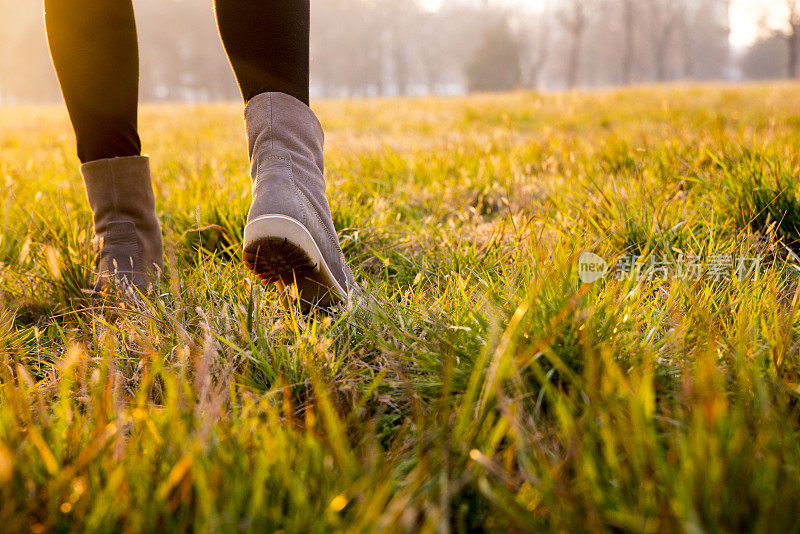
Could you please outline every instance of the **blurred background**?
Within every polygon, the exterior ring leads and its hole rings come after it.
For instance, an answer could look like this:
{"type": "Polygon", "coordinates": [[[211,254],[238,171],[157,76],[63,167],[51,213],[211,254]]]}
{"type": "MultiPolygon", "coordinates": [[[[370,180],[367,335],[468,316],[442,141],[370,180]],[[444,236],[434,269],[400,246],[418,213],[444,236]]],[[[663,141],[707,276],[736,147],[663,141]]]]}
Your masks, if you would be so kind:
{"type": "MultiPolygon", "coordinates": [[[[528,88],[547,91],[576,87],[590,88],[654,82],[796,78],[800,68],[800,0],[312,0],[312,96],[316,98],[443,94],[528,88]]],[[[216,32],[211,0],[135,0],[141,50],[141,93],[144,101],[211,101],[240,98],[216,32]]],[[[57,101],[59,96],[44,37],[41,3],[37,0],[0,0],[0,104],[57,101]]]]}

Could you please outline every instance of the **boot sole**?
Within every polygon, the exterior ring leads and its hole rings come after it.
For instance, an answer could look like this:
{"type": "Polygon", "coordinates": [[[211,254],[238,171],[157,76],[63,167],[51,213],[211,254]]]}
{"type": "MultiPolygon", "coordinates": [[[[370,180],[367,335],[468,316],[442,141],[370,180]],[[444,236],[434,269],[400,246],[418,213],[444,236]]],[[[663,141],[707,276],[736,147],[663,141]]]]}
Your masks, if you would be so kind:
{"type": "Polygon", "coordinates": [[[279,287],[296,284],[300,305],[306,310],[313,306],[327,307],[345,299],[346,292],[335,279],[312,235],[298,220],[282,215],[265,215],[256,218],[247,224],[244,231],[244,245],[243,256],[246,266],[260,279],[266,283],[276,283],[279,287]]]}

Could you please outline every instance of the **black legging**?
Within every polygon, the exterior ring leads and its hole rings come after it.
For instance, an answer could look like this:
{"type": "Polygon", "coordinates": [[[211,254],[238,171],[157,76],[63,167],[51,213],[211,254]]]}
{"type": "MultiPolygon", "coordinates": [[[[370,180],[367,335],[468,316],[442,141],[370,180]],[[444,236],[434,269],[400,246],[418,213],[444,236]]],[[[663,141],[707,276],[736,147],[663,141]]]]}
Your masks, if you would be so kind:
{"type": "MultiPolygon", "coordinates": [[[[137,127],[139,65],[137,36],[132,0],[44,0],[46,27],[51,54],[77,139],[78,157],[83,162],[106,158],[141,155],[141,144],[137,127]]],[[[309,104],[309,50],[310,0],[214,0],[220,34],[245,102],[263,92],[283,92],[309,104]]]]}

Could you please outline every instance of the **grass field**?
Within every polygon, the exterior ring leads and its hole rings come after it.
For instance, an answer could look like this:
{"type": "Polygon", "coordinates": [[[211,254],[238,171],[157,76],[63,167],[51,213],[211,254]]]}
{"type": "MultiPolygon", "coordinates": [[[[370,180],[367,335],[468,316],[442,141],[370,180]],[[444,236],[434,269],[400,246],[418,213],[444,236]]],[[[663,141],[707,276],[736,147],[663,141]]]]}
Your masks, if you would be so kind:
{"type": "Polygon", "coordinates": [[[5,532],[268,532],[470,532],[800,532],[800,243],[800,85],[759,86],[646,88],[582,94],[516,94],[449,99],[322,102],[315,106],[327,131],[326,161],[329,197],[346,256],[371,301],[361,311],[303,316],[280,305],[274,289],[256,284],[241,262],[241,236],[251,193],[239,105],[145,107],[140,118],[146,152],[151,155],[168,261],[159,292],[140,305],[85,297],[94,277],[90,219],[65,112],[60,108],[0,108],[0,524],[5,532]],[[591,285],[579,280],[579,254],[592,251],[612,264],[608,276],[591,285]],[[736,276],[741,258],[759,259],[758,276],[736,276]],[[656,269],[687,264],[692,257],[701,275],[693,277],[656,269]],[[640,275],[620,268],[629,255],[639,256],[640,275]]]}

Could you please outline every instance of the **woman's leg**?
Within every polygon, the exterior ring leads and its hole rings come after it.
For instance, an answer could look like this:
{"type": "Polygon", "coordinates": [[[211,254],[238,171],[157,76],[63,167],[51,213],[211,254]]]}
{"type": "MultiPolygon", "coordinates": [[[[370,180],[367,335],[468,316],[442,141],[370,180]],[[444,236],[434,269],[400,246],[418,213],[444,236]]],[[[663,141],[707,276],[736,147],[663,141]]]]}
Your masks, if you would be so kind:
{"type": "Polygon", "coordinates": [[[309,58],[310,0],[215,0],[215,7],[220,34],[240,87],[245,103],[261,93],[276,92],[287,94],[309,105],[309,58]]]}
{"type": "Polygon", "coordinates": [[[137,129],[138,84],[139,70],[137,34],[131,0],[45,0],[45,17],[48,40],[53,61],[76,135],[79,160],[84,163],[100,159],[140,155],[141,144],[137,129]]]}
{"type": "Polygon", "coordinates": [[[246,103],[245,114],[253,188],[253,200],[244,232],[243,257],[247,266],[264,282],[276,282],[279,286],[296,285],[299,303],[307,310],[316,305],[325,306],[354,297],[358,290],[341,250],[326,196],[323,157],[323,129],[309,106],[309,54],[310,0],[214,0],[220,33],[246,103]]]}
{"type": "Polygon", "coordinates": [[[138,45],[132,0],[45,0],[45,18],[50,51],[76,135],[79,160],[88,198],[93,213],[94,229],[101,245],[98,256],[96,290],[101,290],[114,283],[145,290],[154,280],[162,267],[162,242],[160,226],[156,213],[148,157],[141,157],[141,144],[137,129],[138,83],[138,45]]]}

